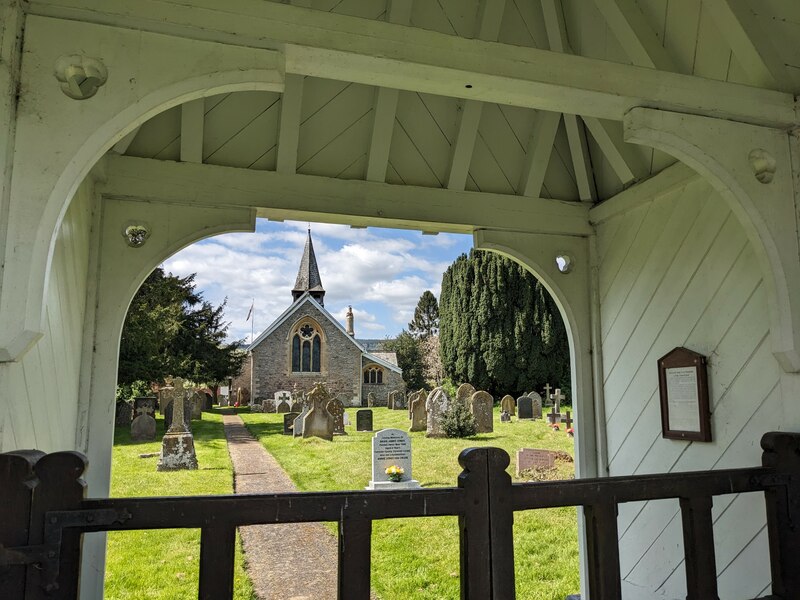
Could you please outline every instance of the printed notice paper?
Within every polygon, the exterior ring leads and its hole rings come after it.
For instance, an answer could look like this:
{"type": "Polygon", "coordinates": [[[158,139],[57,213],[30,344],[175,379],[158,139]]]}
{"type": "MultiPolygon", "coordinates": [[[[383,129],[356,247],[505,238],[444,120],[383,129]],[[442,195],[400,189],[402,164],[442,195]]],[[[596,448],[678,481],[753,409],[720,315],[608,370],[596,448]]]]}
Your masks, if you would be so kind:
{"type": "Polygon", "coordinates": [[[669,429],[677,431],[700,432],[701,428],[698,390],[697,369],[692,367],[665,368],[667,389],[669,424],[669,429]]]}

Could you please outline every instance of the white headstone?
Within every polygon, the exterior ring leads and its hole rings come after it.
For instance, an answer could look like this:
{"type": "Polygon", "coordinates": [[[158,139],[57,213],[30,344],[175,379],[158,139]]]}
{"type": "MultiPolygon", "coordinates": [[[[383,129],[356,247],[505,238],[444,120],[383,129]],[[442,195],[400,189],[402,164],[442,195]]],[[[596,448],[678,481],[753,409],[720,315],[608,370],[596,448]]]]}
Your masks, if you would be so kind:
{"type": "Polygon", "coordinates": [[[307,406],[303,406],[302,411],[294,421],[293,424],[293,437],[303,437],[303,421],[305,417],[309,411],[309,407],[307,406]]]}
{"type": "Polygon", "coordinates": [[[397,429],[383,429],[375,434],[372,440],[372,479],[366,489],[383,489],[416,488],[420,487],[420,483],[412,478],[412,458],[410,437],[404,431],[397,429]],[[386,469],[393,466],[399,467],[404,471],[400,482],[391,481],[386,469]]]}

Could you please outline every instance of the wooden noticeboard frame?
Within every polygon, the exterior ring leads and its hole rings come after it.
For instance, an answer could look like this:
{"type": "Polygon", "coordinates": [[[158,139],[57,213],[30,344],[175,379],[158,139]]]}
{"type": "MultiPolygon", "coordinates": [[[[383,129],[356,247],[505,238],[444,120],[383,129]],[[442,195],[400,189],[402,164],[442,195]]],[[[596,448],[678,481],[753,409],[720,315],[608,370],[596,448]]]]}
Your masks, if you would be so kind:
{"type": "Polygon", "coordinates": [[[662,436],[667,439],[672,439],[707,442],[712,441],[706,360],[705,356],[682,347],[677,347],[658,360],[659,385],[662,425],[662,436]]]}

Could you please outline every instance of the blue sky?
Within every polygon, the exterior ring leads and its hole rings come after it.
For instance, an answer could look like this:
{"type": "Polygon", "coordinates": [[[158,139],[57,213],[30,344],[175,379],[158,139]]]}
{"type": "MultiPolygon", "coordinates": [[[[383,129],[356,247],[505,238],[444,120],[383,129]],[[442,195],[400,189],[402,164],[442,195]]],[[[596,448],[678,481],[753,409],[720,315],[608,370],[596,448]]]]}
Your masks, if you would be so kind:
{"type": "MultiPolygon", "coordinates": [[[[348,304],[353,306],[356,337],[361,338],[382,338],[395,336],[406,326],[421,294],[429,289],[439,298],[442,273],[456,257],[472,248],[472,237],[468,235],[441,234],[433,236],[414,231],[375,228],[355,229],[341,225],[311,223],[312,238],[325,292],[325,307],[343,323],[348,304]]],[[[164,269],[177,275],[197,274],[196,283],[206,299],[217,305],[227,297],[226,319],[231,322],[229,333],[230,338],[249,338],[251,327],[246,318],[251,302],[255,299],[255,335],[264,329],[291,304],[291,290],[295,282],[309,223],[288,221],[280,223],[258,218],[255,233],[236,233],[217,236],[185,248],[164,263],[164,269]]]]}

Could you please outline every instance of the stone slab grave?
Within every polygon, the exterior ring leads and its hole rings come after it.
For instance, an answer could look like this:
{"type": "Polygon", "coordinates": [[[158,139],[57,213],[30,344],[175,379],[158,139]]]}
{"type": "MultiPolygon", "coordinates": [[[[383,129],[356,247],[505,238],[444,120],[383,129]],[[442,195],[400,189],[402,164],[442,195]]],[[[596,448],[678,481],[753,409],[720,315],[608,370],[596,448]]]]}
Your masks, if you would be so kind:
{"type": "Polygon", "coordinates": [[[291,393],[287,390],[281,390],[274,393],[274,398],[272,404],[276,413],[287,412],[290,410],[292,403],[292,397],[291,393]],[[286,403],[287,409],[284,411],[280,411],[281,403],[286,403]]]}
{"type": "Polygon", "coordinates": [[[526,448],[517,451],[516,458],[516,474],[518,478],[523,471],[532,468],[553,468],[555,465],[555,459],[558,453],[556,452],[544,449],[526,448]]]}
{"type": "Polygon", "coordinates": [[[205,396],[200,392],[196,390],[191,395],[191,420],[202,420],[203,407],[205,400],[205,396]]]}
{"type": "Polygon", "coordinates": [[[375,406],[376,404],[376,400],[375,395],[373,392],[369,392],[367,396],[367,406],[371,408],[375,406]]]}
{"type": "Polygon", "coordinates": [[[426,395],[424,390],[422,389],[412,393],[408,396],[407,402],[408,410],[408,416],[410,420],[412,417],[412,410],[413,402],[419,398],[421,398],[424,404],[425,399],[426,395]]]}
{"type": "Polygon", "coordinates": [[[289,412],[283,415],[283,428],[282,435],[292,435],[293,431],[293,424],[295,420],[300,414],[296,412],[289,412]]]}
{"type": "Polygon", "coordinates": [[[303,431],[303,422],[305,417],[309,411],[309,406],[304,405],[301,410],[297,417],[293,422],[292,433],[294,437],[302,437],[303,431]]]}
{"type": "Polygon", "coordinates": [[[475,392],[477,391],[471,384],[467,383],[462,383],[459,387],[456,392],[456,396],[455,400],[460,403],[467,405],[475,392]]]}
{"type": "Polygon", "coordinates": [[[509,395],[505,395],[502,399],[500,404],[501,412],[505,412],[509,414],[509,416],[516,416],[516,403],[513,397],[509,395]]]}
{"type": "Polygon", "coordinates": [[[316,383],[307,398],[310,404],[310,409],[303,419],[303,429],[302,438],[317,437],[332,441],[334,432],[334,419],[327,409],[327,405],[332,399],[329,393],[323,384],[316,383]]]}
{"type": "Polygon", "coordinates": [[[298,401],[295,401],[291,403],[290,408],[290,412],[294,412],[298,413],[302,412],[304,406],[302,402],[298,401]]]}
{"type": "Polygon", "coordinates": [[[362,409],[357,411],[356,416],[356,431],[366,431],[370,432],[373,431],[373,411],[369,409],[362,409]]]}
{"type": "Polygon", "coordinates": [[[398,429],[383,429],[375,434],[372,440],[372,478],[367,487],[368,490],[420,488],[420,483],[412,478],[412,463],[411,440],[407,433],[398,429]],[[404,472],[399,482],[391,481],[386,473],[386,469],[391,466],[396,466],[402,468],[404,472]]]}
{"type": "Polygon", "coordinates": [[[174,391],[180,392],[180,395],[174,395],[172,405],[174,409],[174,416],[172,424],[162,439],[162,447],[157,466],[157,471],[186,470],[193,470],[199,468],[193,442],[193,437],[186,424],[184,413],[185,405],[182,401],[183,387],[181,379],[176,379],[174,383],[174,391]]]}
{"type": "Polygon", "coordinates": [[[533,411],[533,403],[532,399],[526,396],[521,396],[523,397],[518,398],[517,415],[519,420],[531,420],[534,418],[533,411]]]}
{"type": "Polygon", "coordinates": [[[143,403],[139,405],[136,416],[131,423],[131,439],[135,441],[151,441],[156,439],[156,422],[153,416],[155,410],[154,401],[153,406],[149,407],[143,403]],[[148,409],[152,407],[152,412],[148,409]]]}
{"type": "Polygon", "coordinates": [[[407,406],[406,398],[404,392],[401,390],[395,390],[390,393],[391,408],[395,410],[405,410],[407,406]]]}
{"type": "Polygon", "coordinates": [[[133,418],[133,410],[132,405],[129,401],[121,400],[117,400],[115,407],[115,426],[130,426],[133,418]]]}
{"type": "Polygon", "coordinates": [[[540,395],[536,392],[532,392],[527,395],[532,400],[533,412],[533,419],[537,420],[542,418],[542,399],[540,395]]]}
{"type": "Polygon", "coordinates": [[[290,412],[290,407],[289,403],[285,401],[280,401],[282,402],[279,402],[276,408],[276,413],[286,413],[290,412]]]}
{"type": "Polygon", "coordinates": [[[154,397],[135,397],[133,400],[133,413],[134,417],[140,414],[142,414],[141,409],[145,409],[146,413],[154,419],[156,411],[156,405],[157,399],[154,397]]]}
{"type": "Polygon", "coordinates": [[[333,435],[347,435],[344,426],[344,415],[345,413],[343,404],[340,399],[335,398],[328,401],[326,406],[327,412],[333,417],[333,435]]]}
{"type": "Polygon", "coordinates": [[[469,403],[469,407],[475,421],[476,427],[476,433],[488,433],[493,432],[493,399],[492,395],[484,391],[477,391],[471,397],[469,403]]]}
{"type": "Polygon", "coordinates": [[[427,419],[426,398],[425,393],[421,391],[416,393],[414,398],[411,403],[411,422],[410,431],[426,431],[427,427],[427,419]]]}
{"type": "Polygon", "coordinates": [[[443,388],[438,387],[431,391],[426,400],[425,404],[426,414],[426,437],[446,437],[441,425],[442,418],[444,414],[448,409],[450,405],[450,400],[443,388]]]}

